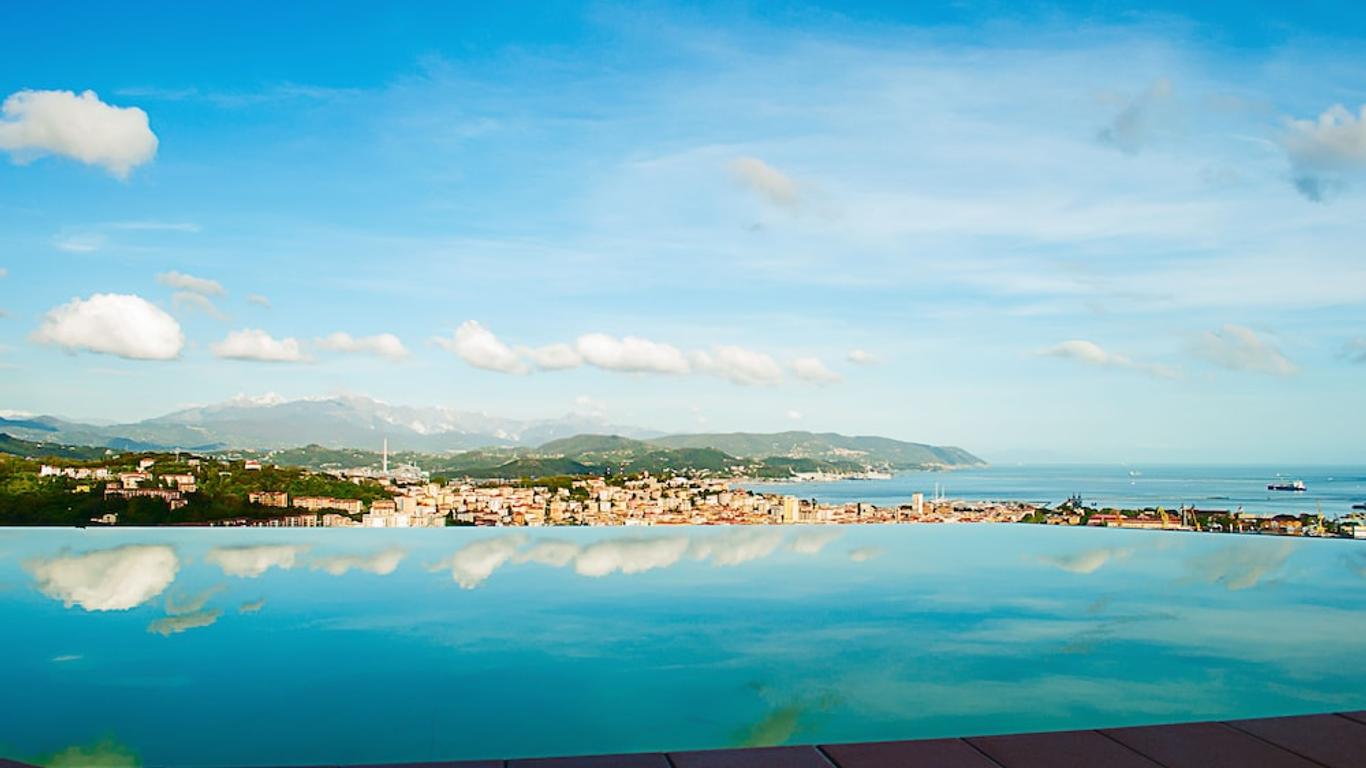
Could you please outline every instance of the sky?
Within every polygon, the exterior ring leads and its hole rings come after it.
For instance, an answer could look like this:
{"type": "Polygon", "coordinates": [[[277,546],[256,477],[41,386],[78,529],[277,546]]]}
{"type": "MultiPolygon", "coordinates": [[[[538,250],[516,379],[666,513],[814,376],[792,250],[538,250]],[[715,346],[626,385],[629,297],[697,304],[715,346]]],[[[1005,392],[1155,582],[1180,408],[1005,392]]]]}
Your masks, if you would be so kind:
{"type": "Polygon", "coordinates": [[[126,421],[242,395],[296,398],[345,393],[522,418],[580,413],[659,431],[837,431],[962,446],[993,461],[1360,462],[1366,412],[1366,11],[1351,4],[1203,4],[1194,17],[1180,4],[648,4],[284,4],[71,3],[15,4],[2,12],[8,33],[0,63],[0,411],[126,421]]]}

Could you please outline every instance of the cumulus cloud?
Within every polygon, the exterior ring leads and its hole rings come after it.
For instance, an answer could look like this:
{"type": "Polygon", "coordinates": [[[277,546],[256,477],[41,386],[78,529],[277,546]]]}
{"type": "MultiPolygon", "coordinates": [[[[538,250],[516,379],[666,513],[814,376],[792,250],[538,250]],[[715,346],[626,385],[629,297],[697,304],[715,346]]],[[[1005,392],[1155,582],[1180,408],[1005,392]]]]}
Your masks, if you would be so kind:
{"type": "Polygon", "coordinates": [[[880,362],[879,358],[867,350],[858,348],[849,350],[846,356],[848,362],[858,365],[874,365],[880,362]]]}
{"type": "Polygon", "coordinates": [[[243,578],[257,578],[272,568],[288,570],[294,567],[305,547],[289,545],[262,545],[260,546],[239,546],[215,547],[208,552],[205,558],[206,562],[218,566],[226,575],[243,578]]]}
{"type": "Polygon", "coordinates": [[[782,369],[772,357],[765,353],[737,346],[716,346],[710,352],[698,351],[691,354],[691,363],[697,370],[715,375],[740,385],[771,385],[780,382],[783,376],[782,369]]]}
{"type": "Polygon", "coordinates": [[[1040,356],[1070,360],[1087,365],[1133,370],[1160,378],[1175,378],[1180,374],[1174,369],[1167,366],[1137,362],[1126,356],[1109,352],[1094,342],[1079,339],[1066,341],[1035,353],[1040,356]]]}
{"type": "Polygon", "coordinates": [[[225,589],[225,585],[217,585],[187,597],[182,601],[178,600],[172,595],[168,595],[165,606],[166,615],[174,616],[197,612],[202,610],[213,597],[225,589]]]}
{"type": "Polygon", "coordinates": [[[678,562],[688,550],[689,544],[687,537],[673,536],[674,537],[623,538],[600,541],[584,548],[574,562],[575,573],[591,577],[601,577],[617,572],[633,574],[671,566],[678,562]]]}
{"type": "Polygon", "coordinates": [[[452,556],[434,566],[432,570],[451,570],[452,578],[464,589],[473,589],[483,583],[499,568],[512,558],[525,541],[525,535],[513,534],[471,542],[455,552],[452,556]]]}
{"type": "Polygon", "coordinates": [[[370,555],[341,555],[317,557],[312,560],[309,566],[311,570],[320,570],[334,576],[341,576],[352,570],[356,570],[376,575],[389,575],[395,571],[406,555],[404,550],[397,548],[388,548],[370,555]]]}
{"type": "Polygon", "coordinates": [[[60,346],[70,351],[82,350],[133,359],[168,360],[178,357],[184,343],[184,337],[179,324],[172,316],[139,296],[120,294],[95,294],[87,299],[75,299],[48,312],[39,329],[31,336],[35,342],[60,346]]]}
{"type": "Polygon", "coordinates": [[[1366,169],[1366,104],[1356,115],[1342,105],[1335,105],[1313,120],[1290,120],[1280,142],[1290,161],[1293,181],[1297,189],[1308,199],[1317,202],[1324,202],[1345,185],[1346,176],[1366,169]]]}
{"type": "Polygon", "coordinates": [[[35,579],[37,588],[46,596],[62,601],[68,607],[78,605],[88,611],[127,610],[138,606],[160,595],[175,579],[180,562],[173,548],[162,545],[128,545],[120,547],[81,554],[36,559],[26,564],[26,568],[35,579]]]}
{"type": "Polygon", "coordinates": [[[158,634],[164,637],[186,631],[190,629],[211,626],[221,617],[221,609],[213,608],[183,614],[166,616],[153,621],[148,625],[147,632],[158,634]]]}
{"type": "Polygon", "coordinates": [[[1127,154],[1136,154],[1161,136],[1176,116],[1176,103],[1171,82],[1163,77],[1155,81],[1143,92],[1125,105],[1097,135],[1098,140],[1127,154]]]}
{"type": "Polygon", "coordinates": [[[47,155],[65,156],[85,164],[100,166],[118,178],[126,178],[133,168],[150,161],[155,155],[159,141],[150,128],[147,115],[142,109],[117,107],[102,102],[94,92],[88,90],[78,95],[70,91],[43,91],[23,90],[9,96],[0,108],[0,149],[8,151],[15,162],[22,163],[47,155]]]}
{"type": "Polygon", "coordinates": [[[1132,549],[1102,548],[1096,548],[1068,555],[1054,556],[1043,556],[1039,558],[1041,562],[1071,573],[1080,574],[1090,574],[1095,572],[1113,559],[1122,559],[1132,554],[1132,549]]]}
{"type": "Polygon", "coordinates": [[[248,294],[245,300],[249,303],[263,308],[270,309],[272,305],[268,298],[259,294],[248,294]]]}
{"type": "Polygon", "coordinates": [[[576,342],[576,350],[588,364],[607,370],[627,372],[647,372],[677,374],[687,374],[691,369],[687,358],[682,351],[670,345],[632,336],[617,338],[601,333],[581,335],[576,342]]]}
{"type": "Polygon", "coordinates": [[[215,356],[225,359],[248,360],[264,362],[301,362],[307,359],[300,342],[293,338],[275,339],[262,329],[244,329],[228,333],[224,340],[210,345],[215,356]]]}
{"type": "Polygon", "coordinates": [[[356,337],[344,332],[336,332],[315,341],[316,345],[323,349],[343,353],[372,355],[394,361],[399,361],[404,359],[410,354],[398,337],[392,334],[384,333],[362,337],[356,337]]]}
{"type": "Polygon", "coordinates": [[[788,209],[798,208],[801,201],[798,185],[787,175],[762,160],[752,157],[740,157],[731,162],[731,172],[740,183],[771,204],[788,209]]]}
{"type": "Polygon", "coordinates": [[[223,286],[215,280],[198,277],[175,271],[170,271],[156,275],[157,282],[180,291],[190,292],[208,296],[221,296],[225,294],[223,286]]]}
{"type": "Polygon", "coordinates": [[[700,560],[709,560],[714,564],[720,566],[733,566],[770,556],[783,542],[786,533],[778,529],[762,527],[751,527],[740,529],[730,530],[695,540],[691,547],[691,553],[694,558],[700,560]]]}
{"type": "Polygon", "coordinates": [[[1287,359],[1275,345],[1261,338],[1252,329],[1232,324],[1226,324],[1220,330],[1203,333],[1195,340],[1192,351],[1197,356],[1219,367],[1229,370],[1279,376],[1290,376],[1298,372],[1297,366],[1287,359]]]}
{"type": "Polygon", "coordinates": [[[490,331],[474,320],[468,320],[460,325],[451,338],[439,338],[435,340],[438,345],[447,350],[454,353],[471,365],[482,369],[513,374],[521,374],[527,372],[527,366],[514,351],[500,340],[490,331]]]}
{"type": "Polygon", "coordinates": [[[575,368],[582,364],[583,360],[579,353],[570,345],[562,343],[556,343],[550,345],[534,348],[526,348],[522,350],[523,354],[531,358],[537,367],[543,370],[561,370],[575,368]]]}
{"type": "Polygon", "coordinates": [[[226,319],[225,315],[217,307],[210,298],[202,294],[186,291],[176,291],[172,297],[172,306],[177,311],[183,311],[188,310],[199,311],[221,320],[226,319]]]}
{"type": "Polygon", "coordinates": [[[837,373],[830,370],[818,357],[802,357],[792,360],[791,369],[796,378],[812,383],[823,384],[838,382],[843,378],[837,373]]]}

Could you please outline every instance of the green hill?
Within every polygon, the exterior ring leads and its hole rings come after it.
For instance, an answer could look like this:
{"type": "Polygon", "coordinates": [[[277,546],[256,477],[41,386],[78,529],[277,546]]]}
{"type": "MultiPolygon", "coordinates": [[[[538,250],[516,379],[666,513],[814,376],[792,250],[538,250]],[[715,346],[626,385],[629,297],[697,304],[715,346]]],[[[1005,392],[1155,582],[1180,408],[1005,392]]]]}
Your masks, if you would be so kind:
{"type": "Polygon", "coordinates": [[[58,458],[83,461],[102,459],[106,457],[108,450],[102,447],[72,446],[49,443],[28,441],[13,437],[6,433],[0,432],[0,453],[8,454],[28,458],[58,458]]]}
{"type": "Polygon", "coordinates": [[[847,436],[834,433],[813,433],[802,430],[770,434],[742,433],[681,434],[652,439],[652,443],[671,448],[714,448],[742,458],[789,457],[851,462],[866,466],[883,465],[897,469],[971,466],[985,464],[981,459],[957,447],[943,447],[872,436],[847,436]]]}

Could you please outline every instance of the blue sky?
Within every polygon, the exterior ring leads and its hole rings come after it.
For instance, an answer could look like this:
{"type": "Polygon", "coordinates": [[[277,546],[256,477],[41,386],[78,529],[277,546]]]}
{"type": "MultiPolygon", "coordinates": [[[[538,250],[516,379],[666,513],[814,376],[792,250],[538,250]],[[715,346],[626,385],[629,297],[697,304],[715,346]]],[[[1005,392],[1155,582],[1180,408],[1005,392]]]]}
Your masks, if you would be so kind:
{"type": "Polygon", "coordinates": [[[528,418],[582,411],[659,430],[834,430],[961,445],[996,460],[1357,462],[1366,416],[1361,389],[1366,370],[1366,66],[1366,15],[1349,4],[1310,3],[1299,9],[1209,3],[1193,18],[1176,5],[949,5],[940,7],[540,4],[484,10],[443,4],[194,6],[19,5],[4,12],[9,39],[0,58],[0,288],[0,409],[127,420],[244,394],[301,397],[344,392],[528,418]]]}

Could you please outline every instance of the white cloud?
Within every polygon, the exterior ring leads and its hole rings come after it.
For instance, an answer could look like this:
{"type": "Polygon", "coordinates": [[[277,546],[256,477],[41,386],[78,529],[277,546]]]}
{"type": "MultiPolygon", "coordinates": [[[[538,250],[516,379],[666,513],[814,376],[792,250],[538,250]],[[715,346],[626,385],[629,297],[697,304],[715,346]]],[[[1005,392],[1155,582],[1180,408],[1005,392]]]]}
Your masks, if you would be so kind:
{"type": "Polygon", "coordinates": [[[223,341],[210,345],[215,356],[225,359],[250,360],[265,362],[301,362],[307,359],[299,341],[293,338],[275,339],[266,332],[258,329],[244,329],[228,333],[223,341]]]}
{"type": "Polygon", "coordinates": [[[170,314],[138,296],[119,294],[95,294],[87,299],[75,299],[48,312],[39,329],[31,336],[36,342],[61,346],[70,351],[83,350],[134,359],[167,360],[176,358],[184,345],[184,337],[180,326],[170,314]]]}
{"type": "Polygon", "coordinates": [[[785,412],[786,419],[793,421],[800,421],[804,416],[801,411],[794,409],[790,409],[785,412]]]}
{"type": "Polygon", "coordinates": [[[687,374],[690,370],[690,365],[684,353],[670,345],[632,336],[619,339],[605,334],[595,333],[581,336],[576,341],[576,350],[588,364],[607,370],[629,372],[647,372],[677,374],[687,374]]]}
{"type": "Polygon", "coordinates": [[[557,343],[535,348],[524,348],[519,351],[532,359],[538,368],[545,370],[559,370],[575,368],[582,364],[583,360],[580,354],[570,345],[562,343],[557,343]]]}
{"type": "Polygon", "coordinates": [[[697,370],[715,375],[740,385],[772,385],[781,381],[783,374],[781,367],[767,354],[737,346],[716,346],[710,352],[698,351],[690,355],[692,364],[697,370]]]}
{"type": "Polygon", "coordinates": [[[880,362],[879,358],[867,350],[855,348],[849,351],[846,356],[848,362],[859,365],[874,365],[880,362]]]}
{"type": "Polygon", "coordinates": [[[251,546],[216,547],[210,550],[205,557],[206,562],[218,566],[226,575],[244,578],[257,578],[273,567],[287,570],[292,569],[305,548],[300,546],[286,545],[262,545],[251,546]]]}
{"type": "Polygon", "coordinates": [[[56,249],[69,253],[92,253],[103,247],[105,243],[105,237],[97,234],[76,234],[72,235],[64,235],[57,237],[53,240],[53,245],[56,249]]]}
{"type": "Polygon", "coordinates": [[[513,534],[473,542],[463,547],[446,560],[438,564],[435,569],[450,569],[453,578],[463,589],[474,589],[490,577],[492,573],[512,558],[525,541],[525,535],[513,534]]]}
{"type": "Polygon", "coordinates": [[[1127,154],[1136,154],[1162,135],[1175,116],[1176,105],[1171,82],[1164,78],[1157,80],[1146,90],[1123,107],[1107,125],[1099,131],[1098,138],[1101,142],[1114,147],[1127,154]]]}
{"type": "Polygon", "coordinates": [[[258,294],[250,294],[246,296],[246,301],[251,304],[268,309],[272,307],[270,300],[265,296],[258,294]]]}
{"type": "Polygon", "coordinates": [[[439,338],[434,341],[443,348],[458,355],[469,364],[478,368],[505,373],[520,374],[527,372],[527,366],[514,351],[500,340],[490,331],[474,320],[468,320],[457,328],[452,338],[439,338]]]}
{"type": "Polygon", "coordinates": [[[174,581],[180,563],[173,548],[162,545],[129,545],[77,555],[65,555],[31,561],[26,567],[36,580],[39,591],[51,598],[60,600],[68,607],[78,605],[88,611],[126,610],[139,606],[160,594],[174,581]]]}
{"type": "Polygon", "coordinates": [[[202,294],[188,291],[176,291],[172,297],[172,307],[178,311],[192,310],[199,311],[221,320],[227,319],[226,317],[213,302],[210,298],[202,294]]]}
{"type": "Polygon", "coordinates": [[[1071,360],[1091,366],[1117,368],[1137,371],[1160,378],[1177,378],[1179,373],[1171,367],[1156,364],[1138,363],[1126,356],[1109,352],[1094,342],[1076,339],[1066,341],[1035,353],[1040,356],[1071,360]]]}
{"type": "Polygon", "coordinates": [[[220,584],[206,589],[196,594],[189,595],[182,603],[172,595],[168,595],[165,606],[165,612],[169,615],[174,616],[197,612],[203,609],[209,600],[225,589],[225,585],[220,584]]]}
{"type": "Polygon", "coordinates": [[[149,127],[147,114],[139,108],[121,108],[103,103],[94,92],[88,90],[78,95],[70,91],[41,91],[23,90],[9,96],[0,108],[0,149],[8,151],[16,162],[24,163],[34,158],[52,154],[73,158],[85,164],[101,166],[117,178],[126,178],[132,169],[151,160],[157,151],[158,139],[149,127]]]}
{"type": "Polygon", "coordinates": [[[388,548],[370,555],[341,555],[318,557],[313,559],[309,566],[311,570],[320,570],[334,576],[341,576],[353,569],[376,575],[389,575],[395,571],[406,555],[403,549],[396,548],[388,548]]]}
{"type": "Polygon", "coordinates": [[[1355,114],[1340,104],[1327,109],[1315,120],[1289,120],[1287,132],[1281,137],[1281,145],[1289,157],[1295,186],[1306,198],[1318,202],[1325,201],[1344,184],[1344,176],[1350,173],[1366,170],[1366,104],[1355,114]]]}
{"type": "Polygon", "coordinates": [[[799,207],[801,200],[797,184],[785,174],[762,160],[752,157],[740,157],[731,162],[731,172],[742,184],[772,204],[789,209],[799,207]]]}
{"type": "Polygon", "coordinates": [[[1213,584],[1220,584],[1230,591],[1239,591],[1254,587],[1269,578],[1273,579],[1282,574],[1284,566],[1295,551],[1296,545],[1289,541],[1274,543],[1264,540],[1245,544],[1237,544],[1201,554],[1188,561],[1187,565],[1194,578],[1213,584]]]}
{"type": "Polygon", "coordinates": [[[354,337],[344,332],[336,332],[315,341],[318,347],[336,352],[373,355],[393,361],[403,360],[410,354],[397,336],[385,333],[364,337],[354,337]]]}
{"type": "Polygon", "coordinates": [[[832,371],[817,357],[802,357],[794,360],[791,365],[792,372],[798,378],[804,381],[820,384],[839,382],[842,378],[839,374],[832,371]]]}
{"type": "Polygon", "coordinates": [[[575,570],[578,574],[591,577],[601,577],[617,572],[632,574],[672,566],[680,560],[689,548],[687,537],[676,536],[653,538],[624,538],[600,541],[586,547],[574,561],[575,570]]]}
{"type": "Polygon", "coordinates": [[[156,275],[157,282],[180,291],[191,292],[208,296],[221,296],[225,294],[223,286],[215,280],[198,277],[176,271],[170,271],[156,275]]]}
{"type": "Polygon", "coordinates": [[[239,605],[238,610],[239,614],[252,614],[257,613],[263,608],[266,603],[266,598],[260,598],[256,600],[244,602],[239,605]]]}
{"type": "Polygon", "coordinates": [[[1276,346],[1260,337],[1251,329],[1233,324],[1226,324],[1220,330],[1204,332],[1196,340],[1192,350],[1194,354],[1217,366],[1230,370],[1280,376],[1290,376],[1298,372],[1297,366],[1284,356],[1276,346]]]}

